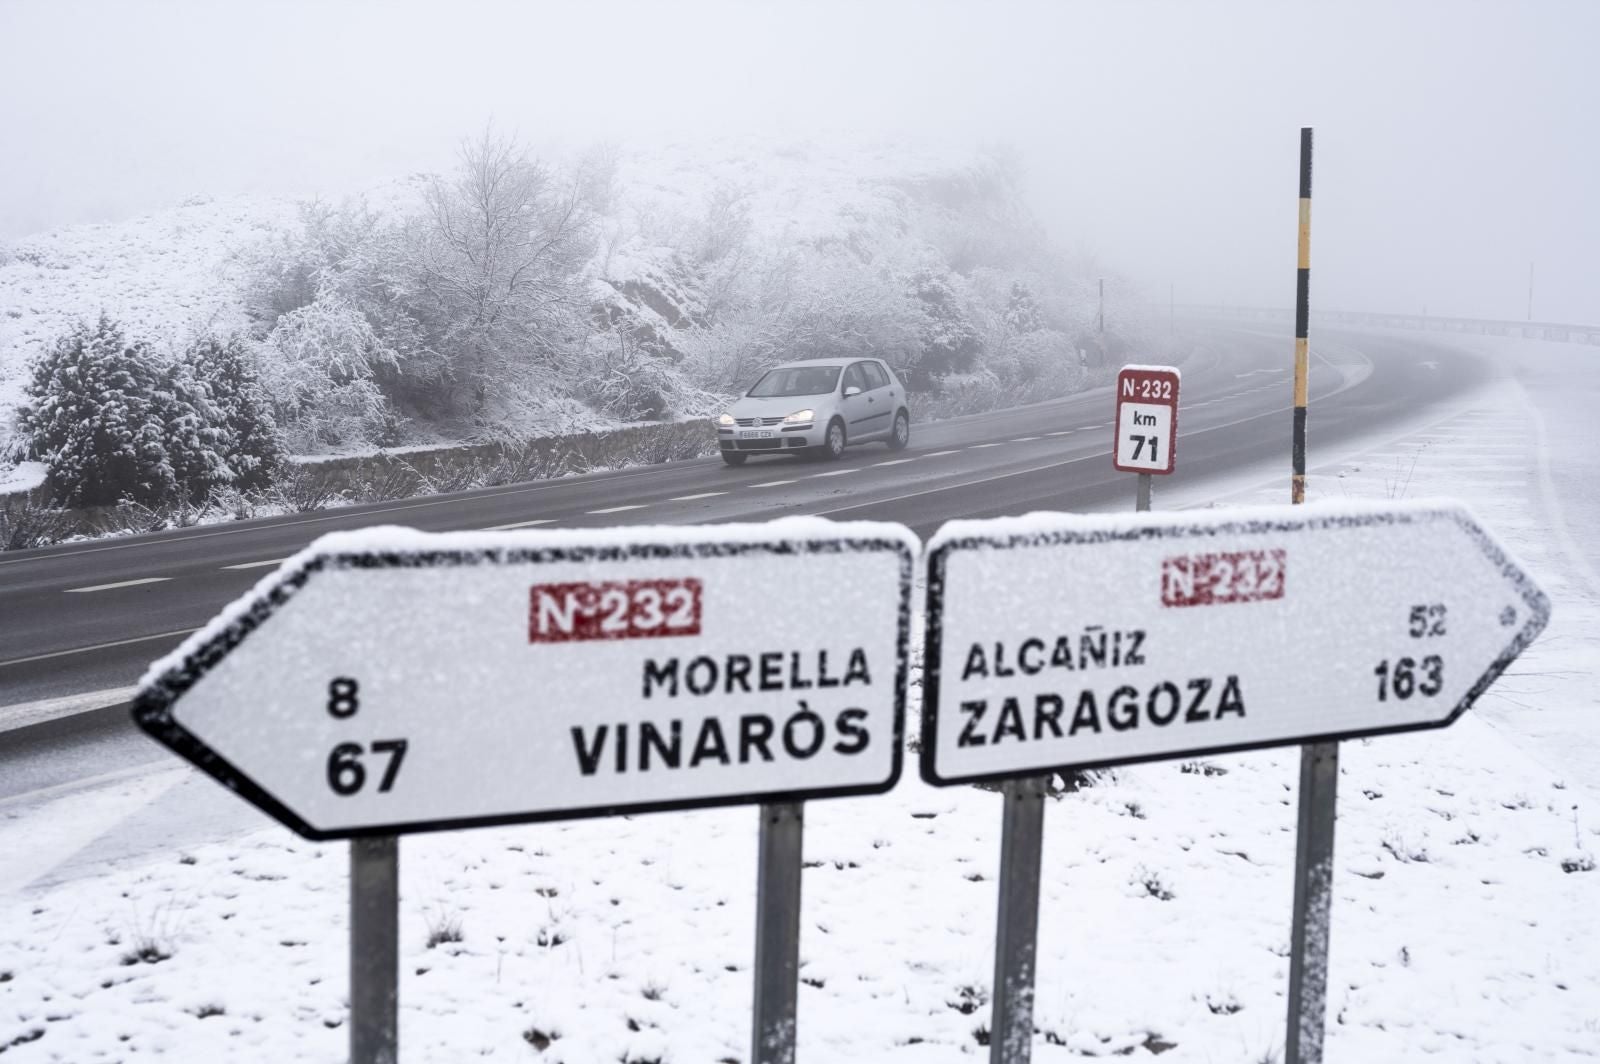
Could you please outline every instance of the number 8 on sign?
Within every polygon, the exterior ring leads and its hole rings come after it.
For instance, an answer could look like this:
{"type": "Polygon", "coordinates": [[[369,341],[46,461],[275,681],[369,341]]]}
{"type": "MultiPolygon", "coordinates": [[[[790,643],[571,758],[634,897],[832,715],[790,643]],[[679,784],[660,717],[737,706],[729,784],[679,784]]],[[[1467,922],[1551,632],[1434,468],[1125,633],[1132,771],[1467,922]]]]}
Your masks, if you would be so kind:
{"type": "Polygon", "coordinates": [[[1174,469],[1179,381],[1179,371],[1172,367],[1144,366],[1126,366],[1119,373],[1116,390],[1117,400],[1115,428],[1114,465],[1120,471],[1169,475],[1174,469]]]}

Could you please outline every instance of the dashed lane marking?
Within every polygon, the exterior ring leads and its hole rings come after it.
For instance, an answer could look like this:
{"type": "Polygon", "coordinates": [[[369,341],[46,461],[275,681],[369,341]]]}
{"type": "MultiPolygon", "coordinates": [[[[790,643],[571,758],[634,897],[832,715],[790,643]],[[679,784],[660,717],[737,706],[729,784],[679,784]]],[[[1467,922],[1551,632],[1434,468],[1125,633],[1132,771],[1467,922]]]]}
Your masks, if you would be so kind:
{"type": "Polygon", "coordinates": [[[124,581],[66,589],[64,593],[88,593],[169,581],[171,577],[150,577],[124,581]]]}
{"type": "Polygon", "coordinates": [[[747,485],[747,487],[754,488],[764,488],[794,484],[796,481],[792,479],[778,480],[747,485]]]}
{"type": "Polygon", "coordinates": [[[670,498],[669,501],[691,501],[726,495],[726,491],[712,491],[670,498]]]}
{"type": "Polygon", "coordinates": [[[1078,430],[1071,429],[1064,430],[1046,433],[1045,435],[1049,437],[1058,437],[1072,434],[1078,430]]]}
{"type": "Polygon", "coordinates": [[[817,474],[811,474],[811,478],[830,477],[849,474],[860,471],[859,469],[851,468],[815,473],[817,474]]]}
{"type": "Polygon", "coordinates": [[[554,519],[532,519],[524,521],[516,522],[482,528],[481,531],[493,531],[508,530],[554,523],[554,519]]]}
{"type": "Polygon", "coordinates": [[[592,510],[585,512],[590,515],[604,515],[646,508],[646,504],[625,504],[617,506],[592,510]]]}
{"type": "Polygon", "coordinates": [[[893,466],[901,464],[905,464],[916,460],[912,458],[903,458],[901,459],[888,460],[874,463],[874,467],[878,467],[893,466]]]}
{"type": "Polygon", "coordinates": [[[191,628],[108,642],[89,646],[51,652],[19,658],[0,661],[0,667],[4,667],[108,649],[128,645],[186,635],[199,629],[191,628]]]}
{"type": "Polygon", "coordinates": [[[277,565],[287,560],[286,558],[279,558],[224,566],[219,568],[223,570],[246,570],[277,565]]]}
{"type": "Polygon", "coordinates": [[[945,456],[959,453],[959,449],[955,449],[953,450],[945,450],[927,453],[922,456],[924,457],[934,457],[945,456]]]}
{"type": "Polygon", "coordinates": [[[973,449],[981,449],[1002,446],[1002,443],[994,442],[987,443],[983,443],[972,445],[973,449]]]}
{"type": "Polygon", "coordinates": [[[1028,437],[1023,437],[1014,439],[1010,441],[1014,443],[1021,442],[1027,442],[1036,441],[1042,437],[1037,436],[1032,436],[1028,437]]]}

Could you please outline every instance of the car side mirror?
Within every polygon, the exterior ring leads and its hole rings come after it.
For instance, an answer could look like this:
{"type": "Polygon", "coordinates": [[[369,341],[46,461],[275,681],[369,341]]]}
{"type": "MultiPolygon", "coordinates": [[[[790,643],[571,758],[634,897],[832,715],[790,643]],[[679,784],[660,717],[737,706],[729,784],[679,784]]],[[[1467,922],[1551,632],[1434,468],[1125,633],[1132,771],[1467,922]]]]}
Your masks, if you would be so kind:
{"type": "Polygon", "coordinates": [[[851,385],[847,385],[844,390],[843,394],[845,398],[853,397],[853,396],[861,394],[862,390],[859,386],[851,385]]]}

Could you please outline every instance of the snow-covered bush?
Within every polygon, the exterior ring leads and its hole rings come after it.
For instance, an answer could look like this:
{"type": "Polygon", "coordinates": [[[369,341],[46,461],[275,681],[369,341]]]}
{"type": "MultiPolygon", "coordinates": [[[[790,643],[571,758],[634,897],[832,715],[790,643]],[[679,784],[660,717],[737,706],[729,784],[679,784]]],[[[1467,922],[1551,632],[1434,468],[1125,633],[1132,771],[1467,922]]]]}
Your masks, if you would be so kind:
{"type": "MultiPolygon", "coordinates": [[[[194,397],[166,375],[166,368],[148,345],[127,339],[118,324],[103,314],[93,326],[80,323],[50,346],[34,366],[17,419],[31,457],[48,463],[51,483],[64,502],[76,505],[109,505],[125,498],[140,502],[158,502],[176,495],[178,479],[168,451],[164,417],[182,414],[181,405],[194,397]]],[[[180,441],[187,439],[187,423],[174,433],[180,441]]]]}
{"type": "Polygon", "coordinates": [[[960,293],[956,289],[956,278],[928,266],[911,278],[911,290],[921,306],[923,316],[918,336],[919,346],[916,364],[936,375],[972,370],[983,348],[982,337],[969,318],[960,293]]]}
{"type": "Polygon", "coordinates": [[[208,387],[226,449],[225,458],[232,475],[227,485],[236,491],[256,491],[269,487],[283,459],[283,446],[269,399],[261,381],[255,353],[240,338],[221,339],[207,335],[194,340],[185,351],[184,360],[208,387]]]}
{"type": "Polygon", "coordinates": [[[129,340],[119,324],[103,314],[93,326],[80,323],[56,341],[35,364],[18,420],[28,454],[49,464],[49,482],[61,501],[70,505],[110,505],[126,502],[146,506],[199,502],[219,488],[252,489],[266,485],[281,455],[275,427],[243,345],[202,336],[178,357],[164,356],[146,342],[129,340]]]}
{"type": "Polygon", "coordinates": [[[311,454],[323,445],[366,440],[384,425],[390,410],[375,377],[380,368],[396,366],[396,357],[377,335],[359,309],[337,294],[321,296],[310,304],[282,315],[266,340],[261,358],[262,384],[292,451],[311,454]]]}

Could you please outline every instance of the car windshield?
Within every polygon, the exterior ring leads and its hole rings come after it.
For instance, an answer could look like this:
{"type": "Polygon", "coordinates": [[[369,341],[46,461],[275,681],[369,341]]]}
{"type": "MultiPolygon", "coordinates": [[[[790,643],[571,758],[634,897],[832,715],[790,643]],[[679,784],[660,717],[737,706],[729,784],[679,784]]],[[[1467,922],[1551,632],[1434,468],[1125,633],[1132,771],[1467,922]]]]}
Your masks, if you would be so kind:
{"type": "Polygon", "coordinates": [[[832,391],[837,383],[840,371],[839,366],[804,366],[773,369],[763,376],[746,394],[751,397],[779,397],[826,394],[832,391]]]}

